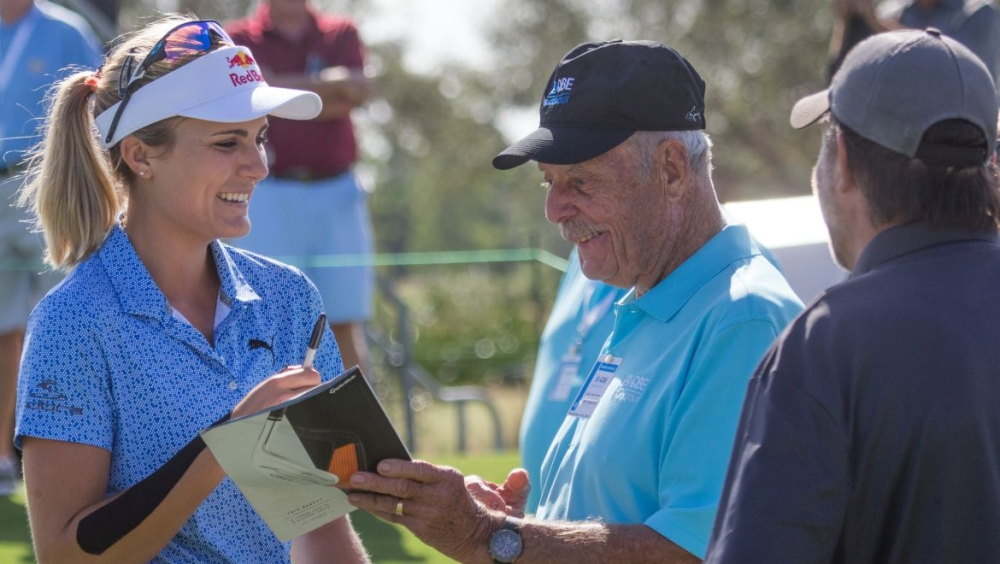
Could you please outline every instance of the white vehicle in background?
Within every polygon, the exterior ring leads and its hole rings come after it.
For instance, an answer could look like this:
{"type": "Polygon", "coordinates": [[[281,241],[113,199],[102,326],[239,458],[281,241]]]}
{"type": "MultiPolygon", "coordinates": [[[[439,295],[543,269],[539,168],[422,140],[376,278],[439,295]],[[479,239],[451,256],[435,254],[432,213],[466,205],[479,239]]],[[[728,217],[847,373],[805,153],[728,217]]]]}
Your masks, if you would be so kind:
{"type": "Polygon", "coordinates": [[[790,285],[804,303],[808,305],[825,289],[846,279],[848,273],[833,261],[829,248],[829,237],[816,197],[810,195],[775,199],[732,202],[723,205],[729,220],[734,223],[745,223],[754,237],[770,251],[776,259],[790,285]]]}

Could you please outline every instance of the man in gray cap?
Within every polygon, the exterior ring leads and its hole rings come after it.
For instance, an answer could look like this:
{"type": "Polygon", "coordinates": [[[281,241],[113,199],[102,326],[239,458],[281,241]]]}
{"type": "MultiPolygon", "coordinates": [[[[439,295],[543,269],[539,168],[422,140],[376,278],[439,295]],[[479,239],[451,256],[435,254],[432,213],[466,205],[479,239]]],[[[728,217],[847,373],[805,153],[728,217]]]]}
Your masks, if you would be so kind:
{"type": "Polygon", "coordinates": [[[583,275],[630,291],[616,304],[612,331],[569,409],[542,465],[541,475],[530,477],[541,493],[536,519],[518,520],[524,501],[513,484],[523,485],[523,472],[499,488],[495,511],[471,498],[459,473],[421,462],[390,461],[379,466],[379,474],[356,474],[350,485],[376,494],[351,493],[352,503],[406,527],[456,560],[471,562],[694,562],[704,556],[747,379],[770,344],[802,306],[776,268],[763,256],[744,225],[726,225],[711,181],[711,145],[704,131],[704,83],[690,64],[673,49],[649,41],[615,41],[580,45],[569,52],[557,66],[542,94],[539,128],[498,155],[493,164],[502,170],[536,160],[547,192],[545,214],[577,248],[583,275]]]}
{"type": "Polygon", "coordinates": [[[803,99],[792,109],[791,122],[798,129],[822,119],[823,139],[812,182],[828,226],[835,258],[852,273],[847,281],[827,291],[791,325],[761,363],[751,380],[706,562],[837,563],[1000,562],[1000,347],[988,343],[1000,333],[1000,196],[995,161],[998,109],[992,78],[983,63],[959,43],[932,30],[882,33],[862,42],[849,54],[828,90],[803,99]]]}

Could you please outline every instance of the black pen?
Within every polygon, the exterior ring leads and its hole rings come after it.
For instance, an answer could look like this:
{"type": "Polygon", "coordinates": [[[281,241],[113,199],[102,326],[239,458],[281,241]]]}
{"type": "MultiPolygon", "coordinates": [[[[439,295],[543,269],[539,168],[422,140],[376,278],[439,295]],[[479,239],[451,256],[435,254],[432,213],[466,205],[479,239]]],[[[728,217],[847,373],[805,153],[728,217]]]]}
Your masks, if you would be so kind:
{"type": "Polygon", "coordinates": [[[311,368],[313,365],[314,357],[318,350],[325,328],[325,322],[326,318],[325,314],[321,314],[315,324],[307,347],[304,359],[302,364],[303,368],[311,368]]]}

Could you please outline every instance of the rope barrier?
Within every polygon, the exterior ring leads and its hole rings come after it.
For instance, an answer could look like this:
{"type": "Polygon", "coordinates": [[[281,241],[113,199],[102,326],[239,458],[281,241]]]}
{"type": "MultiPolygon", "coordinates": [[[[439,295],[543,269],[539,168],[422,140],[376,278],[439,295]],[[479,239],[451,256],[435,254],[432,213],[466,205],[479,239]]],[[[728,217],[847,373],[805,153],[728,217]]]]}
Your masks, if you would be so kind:
{"type": "MultiPolygon", "coordinates": [[[[524,262],[537,262],[563,272],[568,264],[568,260],[543,249],[534,248],[489,250],[413,252],[403,253],[387,253],[368,255],[292,255],[270,257],[297,267],[331,268],[367,266],[417,266],[463,264],[478,264],[524,262]]],[[[46,267],[38,260],[1,260],[0,270],[24,270],[42,272],[46,267]]]]}

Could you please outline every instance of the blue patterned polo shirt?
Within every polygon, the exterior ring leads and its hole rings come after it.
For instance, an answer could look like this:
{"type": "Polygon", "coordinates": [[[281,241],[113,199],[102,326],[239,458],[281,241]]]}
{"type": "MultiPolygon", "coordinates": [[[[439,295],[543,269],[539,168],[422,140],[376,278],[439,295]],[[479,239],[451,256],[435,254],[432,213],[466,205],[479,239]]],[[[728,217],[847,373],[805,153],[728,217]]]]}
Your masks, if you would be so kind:
{"type": "MultiPolygon", "coordinates": [[[[107,496],[115,495],[147,477],[204,429],[230,411],[253,387],[282,367],[302,362],[311,329],[322,310],[321,298],[312,283],[297,269],[215,241],[209,246],[221,280],[220,301],[232,309],[216,328],[214,345],[190,325],[174,317],[170,305],[141,262],[123,229],[115,227],[97,252],[80,265],[36,307],[29,320],[19,382],[15,441],[19,447],[26,436],[92,445],[112,452],[107,496]]],[[[228,477],[206,500],[153,562],[289,562],[289,546],[278,541],[228,477]]],[[[343,371],[342,359],[329,328],[314,363],[326,381],[343,371]]]]}

